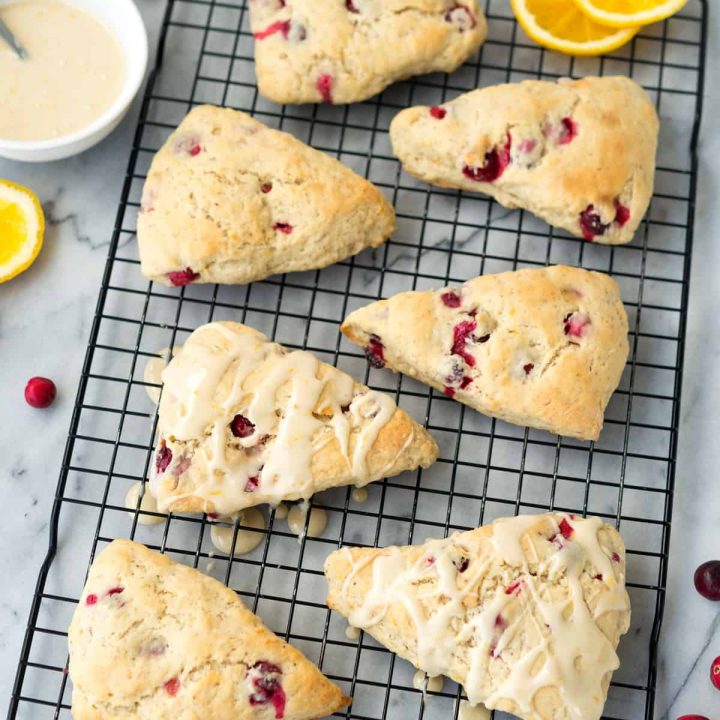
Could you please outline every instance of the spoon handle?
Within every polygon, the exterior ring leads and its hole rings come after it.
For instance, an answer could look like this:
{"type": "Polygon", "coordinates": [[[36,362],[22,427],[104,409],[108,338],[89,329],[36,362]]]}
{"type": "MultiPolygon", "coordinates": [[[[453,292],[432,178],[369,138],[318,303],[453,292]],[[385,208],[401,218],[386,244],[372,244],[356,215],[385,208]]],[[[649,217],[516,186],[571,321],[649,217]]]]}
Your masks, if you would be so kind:
{"type": "Polygon", "coordinates": [[[20,59],[24,60],[29,56],[26,50],[17,40],[4,21],[0,18],[0,37],[6,41],[14,51],[20,59]]]}

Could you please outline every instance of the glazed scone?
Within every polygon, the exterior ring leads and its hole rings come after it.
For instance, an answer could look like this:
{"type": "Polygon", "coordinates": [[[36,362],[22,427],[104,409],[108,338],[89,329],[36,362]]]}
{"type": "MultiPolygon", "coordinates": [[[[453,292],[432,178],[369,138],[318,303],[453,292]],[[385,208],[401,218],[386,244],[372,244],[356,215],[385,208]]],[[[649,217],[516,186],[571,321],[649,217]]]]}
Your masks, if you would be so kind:
{"type": "Polygon", "coordinates": [[[630,242],[647,209],[652,195],[659,124],[657,114],[647,94],[638,84],[626,77],[592,77],[555,82],[527,81],[475,90],[439,107],[413,107],[399,113],[392,122],[390,132],[393,149],[408,173],[434,185],[486,193],[508,208],[525,208],[550,224],[587,240],[611,245],[630,242]]]}
{"type": "Polygon", "coordinates": [[[76,720],[266,720],[303,720],[331,715],[351,702],[302,653],[273,634],[241,601],[233,591],[197,570],[175,562],[139,544],[126,540],[115,540],[95,559],[68,632],[70,652],[69,672],[73,682],[72,717],[76,720]]]}
{"type": "Polygon", "coordinates": [[[525,720],[597,720],[601,717],[612,672],[620,666],[616,651],[620,636],[629,629],[630,605],[625,586],[625,549],[617,531],[597,518],[584,519],[552,514],[502,519],[481,528],[417,546],[377,549],[347,548],[331,553],[324,566],[329,585],[328,606],[344,615],[352,626],[364,629],[385,646],[431,676],[446,675],[464,686],[469,702],[508,712],[525,720]]]}
{"type": "Polygon", "coordinates": [[[371,362],[410,375],[483,413],[509,422],[586,440],[597,440],[602,427],[605,408],[621,377],[628,355],[628,321],[617,284],[608,275],[564,266],[521,270],[474,278],[458,287],[439,290],[405,292],[356,310],[347,317],[341,329],[350,340],[364,347],[371,362]]]}
{"type": "Polygon", "coordinates": [[[177,286],[197,282],[236,284],[247,283],[278,273],[323,268],[364,249],[382,244],[395,230],[395,213],[381,191],[338,161],[284,133],[267,127],[242,112],[210,106],[201,106],[193,109],[154,157],[144,187],[137,228],[142,273],[158,283],[177,286]]]}
{"type": "Polygon", "coordinates": [[[261,94],[275,102],[293,104],[326,102],[339,104],[359,102],[375,95],[394,82],[421,74],[433,72],[452,72],[477,51],[487,37],[487,23],[478,0],[465,0],[461,3],[450,0],[250,0],[250,17],[255,43],[255,60],[258,88],[261,94]]]}
{"type": "Polygon", "coordinates": [[[163,386],[159,409],[159,440],[149,488],[157,498],[160,511],[193,512],[228,515],[259,504],[304,499],[326,488],[352,484],[359,486],[421,466],[426,468],[437,459],[438,447],[427,431],[396,406],[391,396],[370,389],[306,351],[290,351],[251,328],[238,323],[215,322],[196,329],[162,374],[163,386]]]}

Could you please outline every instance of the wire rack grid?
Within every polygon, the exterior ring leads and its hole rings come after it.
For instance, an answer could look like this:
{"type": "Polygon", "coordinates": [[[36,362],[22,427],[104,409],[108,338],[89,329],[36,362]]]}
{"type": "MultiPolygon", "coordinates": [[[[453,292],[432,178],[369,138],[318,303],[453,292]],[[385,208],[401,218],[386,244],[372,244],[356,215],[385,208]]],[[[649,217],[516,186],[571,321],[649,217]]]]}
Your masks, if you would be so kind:
{"type": "Polygon", "coordinates": [[[260,98],[255,85],[246,0],[168,0],[157,63],[146,92],[82,374],[51,520],[50,547],[36,587],[8,718],[70,718],[66,630],[81,591],[90,558],[115,537],[131,537],[214,576],[232,587],[271,629],[300,648],[353,697],[353,706],[339,716],[361,720],[457,718],[461,690],[449,681],[441,692],[421,693],[412,686],[413,669],[365,635],[348,640],[343,620],[325,608],[322,563],[329,551],[345,544],[383,545],[417,543],[509,515],[553,509],[600,516],[617,525],[627,543],[629,590],[634,608],[632,629],[620,645],[622,665],[612,681],[605,718],[619,720],[653,718],[657,643],[663,611],[674,478],[696,178],[695,150],[701,110],[707,6],[705,0],[691,0],[678,17],[641,31],[627,47],[606,58],[573,59],[540,49],[523,36],[504,0],[485,0],[491,33],[479,56],[451,75],[432,75],[397,84],[369,102],[345,107],[279,107],[260,98]],[[309,349],[373,387],[386,390],[437,437],[442,453],[435,466],[371,485],[367,502],[356,502],[348,487],[321,493],[312,503],[328,512],[329,524],[321,537],[298,539],[272,511],[261,544],[249,555],[234,557],[213,551],[207,517],[172,515],[156,526],[142,525],[143,511],[127,512],[123,499],[130,486],[148,475],[157,418],[143,375],[145,363],[162,349],[180,344],[197,325],[220,318],[244,321],[289,346],[309,349]],[[339,337],[338,324],[354,308],[403,290],[444,286],[480,274],[560,262],[608,272],[619,282],[630,319],[631,358],[607,412],[606,425],[599,443],[582,443],[488,419],[407,378],[369,368],[359,350],[339,337]],[[382,188],[397,208],[399,228],[391,242],[323,270],[276,277],[245,287],[193,286],[178,290],[155,286],[140,276],[134,232],[143,180],[153,154],[192,105],[205,102],[239,108],[333,155],[382,188]],[[578,77],[591,74],[627,74],[643,84],[656,102],[662,121],[655,194],[648,215],[629,247],[592,246],[555,230],[523,211],[509,211],[482,196],[430,188],[404,174],[389,150],[388,127],[394,113],[411,104],[437,104],[475,87],[528,78],[578,77]]]}

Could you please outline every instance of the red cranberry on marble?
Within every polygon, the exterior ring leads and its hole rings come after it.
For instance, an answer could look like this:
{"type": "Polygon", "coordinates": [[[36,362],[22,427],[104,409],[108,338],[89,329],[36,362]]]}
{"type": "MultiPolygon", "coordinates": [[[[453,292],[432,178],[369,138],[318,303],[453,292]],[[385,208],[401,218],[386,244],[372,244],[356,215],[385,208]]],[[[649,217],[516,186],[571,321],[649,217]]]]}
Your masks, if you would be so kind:
{"type": "Polygon", "coordinates": [[[704,598],[714,601],[720,601],[720,560],[715,561],[709,561],[702,564],[696,569],[694,576],[694,584],[696,589],[704,598]]]}
{"type": "Polygon", "coordinates": [[[168,695],[172,697],[176,696],[179,691],[180,687],[180,682],[178,678],[174,677],[164,683],[164,687],[168,695]]]}
{"type": "Polygon", "coordinates": [[[444,119],[448,111],[442,107],[436,106],[431,107],[429,112],[432,117],[439,120],[444,119]]]}
{"type": "Polygon", "coordinates": [[[507,133],[506,142],[501,148],[497,146],[485,153],[484,159],[484,163],[481,167],[477,167],[465,165],[463,168],[463,173],[467,178],[476,182],[493,182],[501,177],[511,160],[511,147],[512,141],[510,133],[507,133]]]}
{"type": "Polygon", "coordinates": [[[255,663],[247,672],[253,692],[249,695],[249,704],[253,706],[272,704],[276,720],[281,720],[284,716],[286,701],[286,696],[281,683],[282,670],[276,665],[267,661],[262,660],[255,663]]]}
{"type": "Polygon", "coordinates": [[[333,77],[328,74],[321,74],[316,81],[316,87],[320,94],[323,102],[332,104],[333,102],[332,92],[333,86],[333,77]]]}
{"type": "Polygon", "coordinates": [[[450,308],[456,308],[460,307],[461,303],[461,298],[456,292],[452,291],[447,291],[442,293],[440,297],[444,305],[450,308]]]}
{"type": "Polygon", "coordinates": [[[365,354],[371,366],[378,369],[385,366],[384,349],[385,349],[383,344],[378,336],[373,334],[369,338],[367,346],[365,348],[365,354]]]}
{"type": "Polygon", "coordinates": [[[281,33],[284,38],[287,39],[291,24],[291,20],[286,20],[282,21],[276,21],[263,30],[259,31],[253,33],[253,37],[257,40],[263,40],[277,33],[281,33]]]}
{"type": "Polygon", "coordinates": [[[577,136],[578,130],[577,123],[570,117],[565,117],[561,119],[560,131],[557,140],[558,144],[563,145],[569,144],[577,136]]]}
{"type": "Polygon", "coordinates": [[[278,222],[273,225],[273,229],[278,232],[288,235],[292,233],[294,228],[291,224],[283,222],[278,222]]]}
{"type": "Polygon", "coordinates": [[[183,270],[168,272],[167,276],[172,285],[176,287],[180,287],[188,285],[194,282],[200,275],[192,270],[189,266],[183,270]]]}
{"type": "Polygon", "coordinates": [[[452,7],[447,10],[445,14],[445,20],[458,26],[461,32],[469,29],[473,29],[477,26],[477,21],[474,15],[468,7],[459,3],[455,3],[452,7]]]}
{"type": "Polygon", "coordinates": [[[710,676],[713,684],[720,691],[720,656],[716,657],[711,666],[710,676]]]}
{"type": "Polygon", "coordinates": [[[251,436],[255,430],[255,426],[248,418],[238,413],[233,419],[230,425],[231,431],[234,436],[238,438],[245,438],[251,436]]]}
{"type": "Polygon", "coordinates": [[[155,458],[155,467],[158,474],[165,472],[172,461],[173,454],[171,449],[166,444],[164,440],[161,440],[159,449],[155,458]]]}
{"type": "Polygon", "coordinates": [[[57,391],[56,387],[53,381],[44,377],[33,377],[27,383],[24,392],[24,396],[27,403],[31,406],[38,409],[43,409],[48,407],[54,402],[57,391]]]}

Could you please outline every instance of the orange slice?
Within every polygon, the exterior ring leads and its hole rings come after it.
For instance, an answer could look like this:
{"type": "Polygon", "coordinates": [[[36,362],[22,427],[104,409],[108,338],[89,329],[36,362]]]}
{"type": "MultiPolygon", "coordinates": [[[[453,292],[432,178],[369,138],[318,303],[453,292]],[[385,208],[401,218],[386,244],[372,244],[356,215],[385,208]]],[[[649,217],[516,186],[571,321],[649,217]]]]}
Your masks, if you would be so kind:
{"type": "Polygon", "coordinates": [[[593,21],[610,27],[621,28],[635,27],[639,25],[645,25],[665,19],[676,13],[686,4],[688,0],[574,0],[577,7],[593,21]]]}

